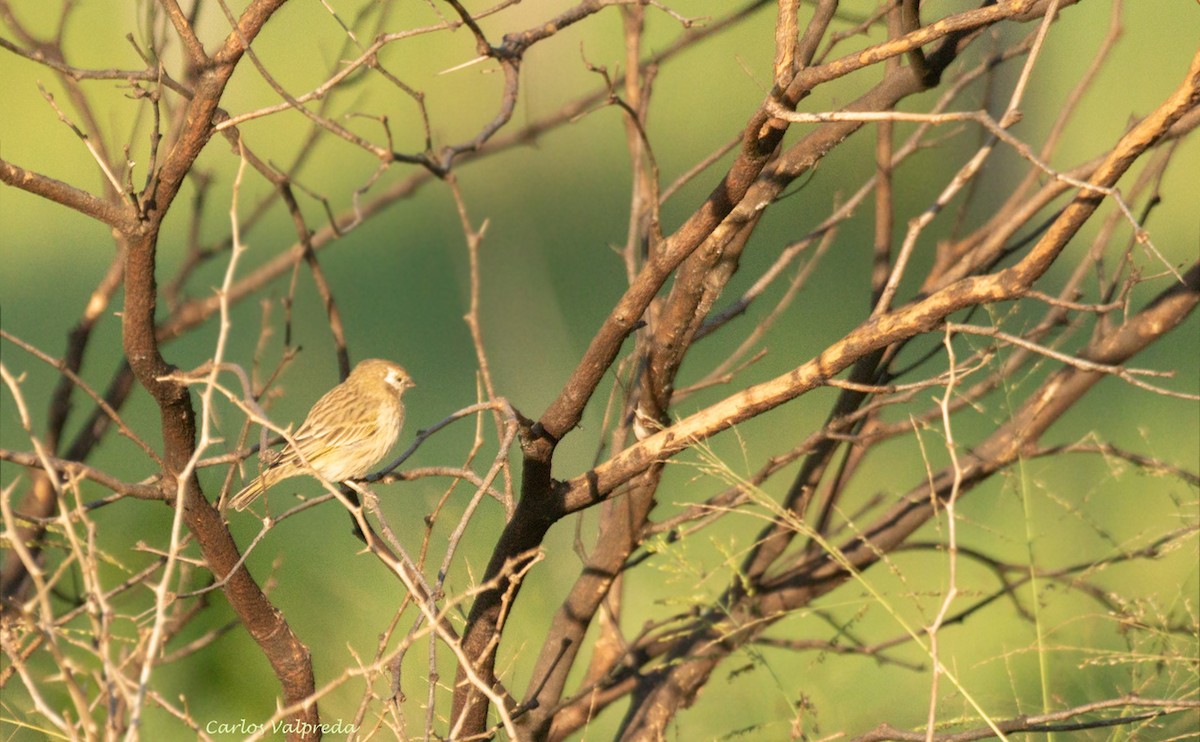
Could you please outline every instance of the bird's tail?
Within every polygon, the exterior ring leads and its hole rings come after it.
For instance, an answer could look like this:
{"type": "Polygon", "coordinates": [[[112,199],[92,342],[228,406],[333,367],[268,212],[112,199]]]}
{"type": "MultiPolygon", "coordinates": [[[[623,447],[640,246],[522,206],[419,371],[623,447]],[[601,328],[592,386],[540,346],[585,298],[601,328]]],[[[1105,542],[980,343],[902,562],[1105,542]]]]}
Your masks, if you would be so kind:
{"type": "Polygon", "coordinates": [[[266,491],[270,484],[265,473],[263,475],[255,477],[250,483],[229,500],[229,504],[237,511],[242,511],[256,499],[266,491]]]}

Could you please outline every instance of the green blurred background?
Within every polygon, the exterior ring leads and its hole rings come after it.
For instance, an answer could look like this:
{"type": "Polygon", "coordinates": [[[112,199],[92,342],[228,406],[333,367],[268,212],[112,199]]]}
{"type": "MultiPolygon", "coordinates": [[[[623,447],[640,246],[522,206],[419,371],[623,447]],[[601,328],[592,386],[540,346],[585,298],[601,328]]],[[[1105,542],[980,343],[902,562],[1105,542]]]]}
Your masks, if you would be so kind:
{"type": "MultiPolygon", "coordinates": [[[[620,111],[606,106],[521,147],[463,167],[458,174],[473,222],[489,221],[482,251],[482,328],[498,390],[526,415],[536,417],[559,390],[625,282],[617,246],[625,242],[630,172],[620,111]]],[[[377,355],[403,361],[416,380],[403,439],[476,400],[474,355],[463,319],[469,297],[466,249],[452,199],[445,185],[432,182],[319,253],[346,325],[353,360],[377,355]]],[[[1196,491],[1171,478],[1149,476],[1098,458],[1034,461],[972,494],[963,505],[961,538],[1000,558],[1052,567],[1131,548],[1196,517],[1196,491]]],[[[1049,698],[1066,705],[1123,690],[1196,693],[1196,682],[1176,666],[1151,670],[1155,647],[1140,646],[1079,594],[1051,587],[1041,597],[1045,651],[1039,658],[1033,627],[1000,605],[942,638],[969,693],[997,716],[1041,708],[1039,661],[1048,664],[1049,698]]],[[[797,714],[810,734],[863,731],[881,721],[913,726],[924,720],[929,674],[871,660],[761,649],[730,661],[677,725],[677,739],[783,738],[797,714]]],[[[250,566],[313,654],[320,687],[374,648],[403,592],[376,560],[361,553],[345,519],[329,504],[276,527],[250,558],[250,566]]],[[[104,226],[9,187],[0,189],[2,327],[56,356],[112,256],[113,244],[104,226]]],[[[683,54],[657,74],[648,132],[667,183],[735,134],[769,87],[774,13],[769,9],[683,54]]],[[[1123,36],[1051,164],[1068,167],[1097,154],[1179,83],[1196,42],[1197,6],[1177,2],[1128,5],[1123,36]]],[[[759,382],[805,361],[862,319],[867,299],[858,292],[871,263],[869,207],[844,228],[816,278],[765,340],[768,356],[740,378],[759,382]]],[[[387,47],[380,58],[389,69],[426,94],[437,145],[468,139],[493,115],[502,79],[480,65],[438,76],[476,54],[469,33],[434,34],[387,47]]],[[[1196,403],[1156,397],[1109,379],[1053,430],[1049,440],[1067,442],[1088,434],[1183,466],[1196,467],[1200,440],[1196,403]]],[[[748,514],[671,547],[630,580],[627,631],[719,595],[762,522],[748,514]]],[[[38,81],[68,107],[53,73],[3,52],[0,156],[97,193],[100,176],[78,140],[37,92],[38,81]]],[[[272,712],[277,686],[253,641],[237,626],[189,660],[157,671],[164,697],[185,696],[196,719],[259,720],[272,712]]],[[[511,129],[548,114],[601,82],[583,61],[617,71],[623,62],[620,17],[609,10],[532,49],[522,70],[522,96],[511,129]]],[[[771,208],[726,296],[737,296],[786,243],[802,235],[871,173],[873,136],[865,131],[829,156],[800,193],[771,208]]],[[[1084,2],[1053,27],[1014,133],[1037,144],[1109,25],[1109,3],[1084,2]]],[[[543,630],[578,571],[572,523],[555,527],[515,611],[499,664],[514,692],[525,689],[543,630]]],[[[293,2],[274,19],[254,47],[285,88],[302,92],[326,79],[345,37],[320,4],[293,2]]],[[[1195,626],[1198,593],[1195,539],[1157,562],[1112,567],[1100,580],[1153,623],[1164,615],[1195,626]]],[[[292,341],[304,349],[281,383],[287,394],[270,409],[276,422],[297,424],[314,399],[337,380],[332,341],[310,276],[300,269],[292,341]]],[[[145,2],[79,2],[65,34],[73,65],[96,68],[141,66],[125,34],[141,38],[145,2]]],[[[821,423],[833,393],[824,390],[712,441],[714,453],[743,476],[821,423]]],[[[1148,222],[1154,242],[1174,265],[1188,265],[1197,255],[1200,147],[1192,136],[1163,180],[1164,201],[1148,222]]],[[[900,626],[862,586],[849,585],[820,606],[782,622],[775,633],[827,640],[840,622],[858,637],[892,638],[900,626]]],[[[945,562],[921,553],[901,553],[867,579],[911,625],[920,626],[936,607],[945,562]]],[[[160,506],[128,501],[96,513],[114,584],[151,557],[131,547],[169,528],[170,513],[160,506]]],[[[363,151],[325,136],[297,179],[341,211],[377,166],[363,151]]],[[[971,132],[906,162],[898,227],[926,206],[978,140],[971,132]]],[[[419,151],[423,137],[414,105],[394,88],[371,82],[332,104],[331,117],[357,111],[386,116],[397,151],[419,151]]],[[[86,84],[113,152],[132,140],[136,183],[144,174],[146,124],[121,84],[86,84]]],[[[385,508],[400,538],[414,551],[446,482],[428,479],[386,487],[385,508]]],[[[924,466],[908,438],[877,451],[860,479],[861,495],[893,496],[920,482],[924,466]]],[[[225,238],[235,157],[224,139],[214,138],[196,166],[216,179],[198,230],[205,243],[225,238]]],[[[482,572],[504,515],[497,502],[483,503],[446,585],[451,594],[469,588],[482,572]]],[[[286,167],[309,131],[304,117],[289,112],[245,124],[241,131],[258,156],[286,167]]],[[[1171,388],[1197,393],[1198,323],[1194,317],[1134,365],[1180,371],[1171,388]]],[[[661,518],[726,486],[698,473],[694,454],[671,466],[659,500],[661,518]]],[[[55,379],[38,360],[3,342],[3,363],[18,375],[39,433],[55,379]]],[[[292,245],[295,232],[279,207],[242,238],[249,246],[239,276],[292,245]]],[[[102,389],[120,358],[119,294],[90,347],[82,376],[102,389]]],[[[594,402],[582,425],[560,448],[555,475],[566,478],[585,470],[595,455],[602,403],[594,402]]],[[[176,202],[160,247],[160,283],[172,277],[184,255],[193,185],[176,202]]],[[[410,465],[458,464],[471,442],[471,423],[460,423],[425,444],[410,465]]],[[[130,442],[111,435],[91,462],[129,481],[153,473],[130,442]]],[[[1023,172],[1023,162],[1001,151],[970,215],[982,220],[1023,172]]],[[[234,114],[277,102],[250,63],[243,63],[222,105],[234,114]]],[[[235,307],[228,360],[250,363],[262,313],[255,300],[235,307]]],[[[186,369],[210,359],[217,330],[213,322],[164,349],[168,360],[186,369]]],[[[528,2],[482,24],[491,35],[534,25],[570,4],[528,2]]],[[[682,383],[699,378],[741,340],[746,324],[703,344],[683,371],[682,383]]],[[[719,164],[680,192],[663,210],[668,232],[690,214],[721,173],[719,164]]],[[[419,646],[405,677],[413,734],[421,728],[425,662],[419,646]]],[[[876,79],[868,74],[819,91],[805,106],[820,111],[844,103],[876,79]]],[[[322,701],[323,721],[352,718],[363,687],[351,681],[322,701]]],[[[141,391],[123,410],[133,427],[157,447],[157,416],[141,391]]],[[[43,34],[56,27],[57,6],[28,1],[13,5],[18,18],[43,34]]],[[[446,6],[397,5],[391,29],[436,23],[446,6]]],[[[677,21],[649,10],[646,50],[663,49],[680,31],[677,21]]],[[[274,304],[268,361],[281,353],[280,301],[289,291],[286,274],[262,294],[274,304]]],[[[430,575],[467,496],[464,488],[437,522],[430,575]]],[[[222,597],[178,640],[181,644],[233,619],[222,597]]],[[[29,450],[7,390],[0,430],[5,448],[29,450]]],[[[961,420],[958,436],[977,440],[1004,414],[1000,405],[961,420]]],[[[186,283],[187,296],[209,296],[226,268],[219,258],[186,283]]],[[[215,9],[204,9],[199,28],[210,52],[225,26],[215,9]]],[[[687,16],[721,15],[725,3],[683,2],[671,6],[687,16]]],[[[243,213],[270,188],[253,174],[242,188],[243,213]]],[[[621,714],[616,708],[601,717],[585,738],[609,738],[621,714]]],[[[729,393],[721,387],[689,398],[676,413],[684,415],[729,393]]],[[[218,407],[220,434],[235,436],[242,420],[230,406],[218,407]]],[[[231,527],[243,544],[257,533],[258,521],[235,513],[231,527]]],[[[10,682],[4,734],[26,739],[6,718],[26,704],[10,682]]],[[[379,121],[338,118],[345,126],[381,142],[379,121]]],[[[969,710],[945,685],[944,719],[969,710]]],[[[968,562],[964,583],[993,587],[985,571],[968,562]]],[[[147,733],[179,728],[156,711],[147,718],[147,733]]],[[[413,172],[395,165],[365,197],[413,172]]],[[[925,3],[925,18],[958,11],[961,3],[925,3]]],[[[301,197],[311,227],[325,223],[317,202],[301,197]]],[[[1006,100],[1017,69],[1001,73],[996,99],[1006,100]]],[[[1044,369],[1028,374],[1013,400],[1033,389],[1044,369]]],[[[219,490],[224,469],[202,476],[208,492],[219,490]]],[[[0,485],[10,487],[23,472],[5,464],[0,485]]],[[[847,2],[846,15],[859,18],[875,5],[847,2]]],[[[894,656],[919,664],[923,654],[909,645],[894,656]]],[[[586,544],[593,538],[594,515],[578,522],[586,544]]],[[[359,3],[336,3],[342,18],[352,18],[359,3]]],[[[316,494],[316,483],[297,482],[290,490],[316,494]]],[[[1139,305],[1166,283],[1140,288],[1139,305]]],[[[908,103],[920,111],[939,90],[908,103]]],[[[443,684],[454,674],[442,651],[443,684]]],[[[935,224],[923,245],[947,231],[935,224]]],[[[278,487],[276,512],[290,500],[278,487]]],[[[766,489],[778,496],[786,474],[766,489]]]]}

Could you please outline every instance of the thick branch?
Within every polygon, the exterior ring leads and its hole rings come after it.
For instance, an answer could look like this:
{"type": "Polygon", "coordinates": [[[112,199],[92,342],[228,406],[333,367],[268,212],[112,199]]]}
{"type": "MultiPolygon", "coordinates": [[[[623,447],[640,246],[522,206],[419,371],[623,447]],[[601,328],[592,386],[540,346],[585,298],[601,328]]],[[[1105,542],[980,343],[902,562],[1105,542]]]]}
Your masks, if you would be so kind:
{"type": "Polygon", "coordinates": [[[64,182],[20,167],[0,158],[0,182],[16,187],[59,204],[97,220],[117,230],[126,231],[136,228],[136,220],[127,208],[111,203],[64,182]]]}

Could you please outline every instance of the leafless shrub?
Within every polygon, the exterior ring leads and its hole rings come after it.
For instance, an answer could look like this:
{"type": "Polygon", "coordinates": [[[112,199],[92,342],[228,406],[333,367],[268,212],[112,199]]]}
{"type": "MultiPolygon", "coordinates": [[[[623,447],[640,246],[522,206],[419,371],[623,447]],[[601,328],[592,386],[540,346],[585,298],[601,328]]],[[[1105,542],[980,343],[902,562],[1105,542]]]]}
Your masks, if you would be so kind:
{"type": "MultiPolygon", "coordinates": [[[[1017,125],[1047,49],[1063,41],[1074,0],[1006,0],[968,9],[897,0],[856,16],[832,0],[705,4],[702,19],[668,3],[588,0],[554,10],[508,0],[469,9],[451,0],[410,12],[390,3],[321,3],[344,39],[322,83],[303,89],[285,81],[301,44],[279,52],[266,33],[302,35],[277,0],[187,5],[165,0],[139,7],[135,67],[84,67],[63,29],[80,8],[64,2],[59,31],[38,33],[23,9],[0,1],[5,52],[66,92],[41,95],[100,176],[58,179],[20,163],[27,153],[5,148],[2,182],[104,224],[117,248],[58,355],[8,326],[1,335],[6,354],[57,380],[43,420],[26,400],[25,377],[0,364],[5,389],[3,625],[5,724],[73,738],[135,738],[168,727],[202,736],[377,737],[560,739],[589,728],[605,710],[619,739],[661,739],[723,667],[773,668],[766,655],[860,655],[923,680],[922,712],[902,729],[863,709],[879,726],[835,731],[865,739],[964,739],[1121,725],[1181,736],[1196,728],[1196,596],[1181,592],[1170,609],[1114,592],[1097,578],[1107,567],[1197,550],[1196,471],[1095,435],[1067,444],[1046,435],[1053,424],[1097,401],[1093,388],[1106,379],[1137,399],[1168,397],[1195,423],[1195,359],[1180,361],[1186,380],[1137,360],[1189,318],[1200,296],[1200,263],[1184,264],[1147,224],[1200,119],[1200,58],[1158,60],[1171,84],[1158,105],[1073,164],[1059,154],[1084,97],[1102,83],[1127,10],[1114,2],[1111,28],[1048,129],[1032,133],[1017,125]],[[477,402],[420,431],[412,447],[371,478],[267,516],[248,543],[235,542],[223,501],[269,436],[287,433],[264,408],[266,393],[294,354],[292,300],[310,290],[319,297],[343,377],[358,346],[322,251],[426,189],[441,189],[456,205],[466,249],[469,335],[477,367],[477,402]],[[478,214],[466,187],[472,168],[597,112],[616,108],[631,168],[621,296],[579,295],[604,314],[544,410],[517,409],[492,367],[500,353],[541,363],[537,348],[502,348],[488,341],[486,318],[509,310],[485,301],[487,227],[505,214],[478,214]],[[1077,453],[1171,479],[1178,508],[1134,538],[1090,546],[1069,563],[1038,559],[1028,533],[1026,559],[998,555],[960,507],[978,492],[993,497],[1034,461],[1068,462],[1077,453]],[[308,645],[266,589],[289,574],[251,575],[245,557],[302,511],[346,508],[367,550],[402,586],[390,624],[360,626],[378,651],[315,672],[308,645]],[[1039,606],[1053,589],[1086,596],[1096,626],[1119,624],[1130,642],[1128,657],[1096,648],[1088,661],[1141,664],[1152,654],[1161,671],[1088,686],[1088,695],[1047,692],[1034,713],[973,694],[951,648],[984,612],[1007,610],[1034,626],[1038,657],[1053,653],[1039,606]],[[649,125],[659,77],[735,31],[775,47],[769,88],[719,147],[668,173],[649,125]],[[246,630],[274,672],[278,705],[260,720],[206,719],[160,681],[164,671],[220,654],[227,633],[246,630]],[[599,31],[619,18],[624,63],[602,65],[585,45],[579,65],[595,84],[545,117],[523,117],[523,71],[537,50],[599,31]],[[717,526],[742,532],[715,574],[727,584],[634,625],[651,608],[630,586],[631,574],[683,556],[717,526]],[[445,72],[470,97],[476,72],[493,73],[495,97],[469,100],[474,128],[440,118],[417,74],[395,59],[429,40],[456,46],[472,38],[476,56],[445,72]],[[772,376],[755,375],[775,333],[800,321],[795,303],[834,286],[852,323],[820,349],[772,376]],[[874,140],[873,173],[829,203],[802,191],[804,219],[785,209],[819,163],[864,136],[874,140]],[[579,559],[579,574],[537,637],[509,620],[543,559],[579,559]],[[378,495],[398,479],[448,481],[420,545],[403,543],[378,495]],[[448,592],[444,576],[461,566],[464,533],[490,499],[505,515],[472,588],[448,592]],[[97,514],[117,510],[130,529],[164,503],[173,513],[169,530],[138,533],[144,568],[111,551],[97,514]],[[315,152],[330,143],[373,162],[355,187],[329,194],[310,173],[315,152]],[[123,362],[101,390],[80,372],[119,296],[123,362]],[[474,437],[454,465],[405,467],[415,449],[460,421],[475,421],[474,437]],[[246,268],[242,235],[274,213],[286,213],[295,232],[293,244],[246,268]],[[99,445],[122,436],[155,476],[135,482],[93,463],[99,445]],[[232,309],[269,296],[272,281],[290,274],[284,313],[264,310],[261,329],[236,325],[232,309]],[[285,164],[251,133],[283,120],[306,127],[285,164]],[[769,444],[746,445],[739,463],[713,447],[761,420],[780,428],[769,444]],[[164,220],[175,211],[190,223],[183,257],[163,276],[164,220]],[[585,510],[597,513],[595,529],[579,526],[574,557],[547,543],[550,528],[585,510]],[[779,422],[804,399],[827,403],[824,425],[802,436],[779,422]],[[202,237],[210,195],[222,181],[231,195],[225,238],[202,237]],[[582,438],[596,451],[594,466],[573,470],[555,458],[561,441],[582,438]],[[321,705],[349,687],[362,694],[354,718],[329,722],[321,705]],[[897,441],[924,475],[877,481],[897,441]],[[860,629],[838,606],[882,610],[894,629],[860,629]],[[433,534],[449,498],[466,502],[447,539],[433,534]],[[759,229],[767,213],[789,213],[786,245],[759,229]],[[231,357],[230,337],[261,332],[255,358],[231,357]],[[218,590],[238,617],[234,624],[205,624],[218,590]],[[125,410],[147,391],[159,420],[135,423],[125,410]],[[171,362],[168,342],[208,358],[198,369],[171,362]],[[870,256],[860,274],[830,259],[834,249],[870,256]],[[402,669],[426,662],[426,688],[402,687],[402,669]],[[219,265],[217,291],[197,291],[196,276],[219,265]],[[672,28],[670,44],[648,44],[648,25],[672,28]],[[248,80],[271,91],[270,99],[246,106],[248,80]],[[901,564],[911,556],[938,576],[927,582],[901,564]],[[533,658],[527,678],[507,669],[519,653],[533,658]],[[202,487],[199,470],[225,471],[219,488],[202,487]],[[687,215],[671,228],[661,210],[683,204],[687,215]],[[729,344],[718,358],[702,352],[709,337],[729,344]],[[931,152],[943,167],[915,168],[911,161],[931,152]],[[129,135],[110,122],[133,109],[129,135]],[[382,110],[405,110],[402,133],[382,110]],[[265,350],[282,328],[282,358],[265,350]],[[859,222],[872,247],[852,245],[859,222]],[[448,660],[458,677],[438,680],[448,660]],[[586,411],[603,424],[580,428],[586,411]]],[[[739,721],[727,731],[812,739],[826,734],[803,680],[787,676],[781,717],[739,721]]],[[[1104,515],[1064,492],[1068,510],[1104,533],[1104,515]]],[[[575,163],[563,163],[554,177],[580,177],[575,163]]]]}

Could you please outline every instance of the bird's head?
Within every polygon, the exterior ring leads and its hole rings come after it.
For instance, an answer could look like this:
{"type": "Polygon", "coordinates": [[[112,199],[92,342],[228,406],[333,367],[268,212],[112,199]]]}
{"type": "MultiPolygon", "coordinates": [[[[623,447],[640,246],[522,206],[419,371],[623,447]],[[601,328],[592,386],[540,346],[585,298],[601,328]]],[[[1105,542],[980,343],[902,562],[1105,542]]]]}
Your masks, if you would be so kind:
{"type": "Polygon", "coordinates": [[[373,383],[381,383],[399,397],[408,389],[416,386],[404,368],[390,361],[379,359],[368,359],[359,363],[352,372],[348,381],[359,381],[373,383]]]}

